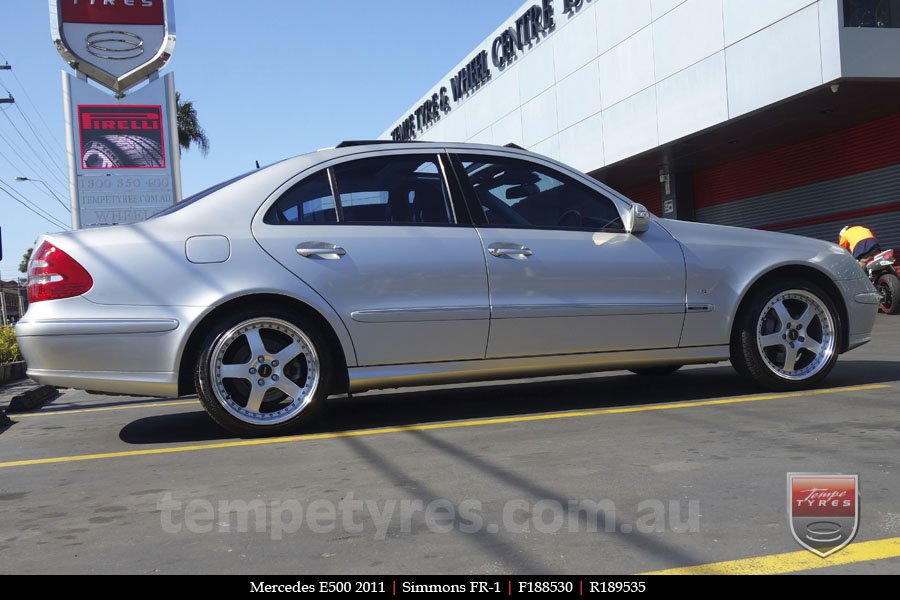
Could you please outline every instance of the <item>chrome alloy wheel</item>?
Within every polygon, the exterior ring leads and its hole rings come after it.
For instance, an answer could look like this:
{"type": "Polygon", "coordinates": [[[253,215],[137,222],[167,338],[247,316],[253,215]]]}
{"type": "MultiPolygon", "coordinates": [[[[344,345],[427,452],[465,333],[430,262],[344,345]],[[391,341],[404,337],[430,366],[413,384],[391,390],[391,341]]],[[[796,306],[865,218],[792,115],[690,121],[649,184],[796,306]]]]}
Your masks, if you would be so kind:
{"type": "Polygon", "coordinates": [[[782,378],[793,381],[805,380],[813,376],[826,366],[836,350],[836,331],[834,318],[826,304],[818,297],[808,291],[795,289],[781,292],[767,302],[759,317],[756,330],[757,346],[764,363],[771,372],[782,378]]]}
{"type": "Polygon", "coordinates": [[[312,400],[320,382],[320,361],[313,344],[307,335],[294,324],[279,319],[257,318],[240,323],[220,337],[211,353],[208,366],[214,383],[213,390],[218,401],[229,413],[244,422],[256,425],[273,425],[289,420],[304,410],[312,400]]]}

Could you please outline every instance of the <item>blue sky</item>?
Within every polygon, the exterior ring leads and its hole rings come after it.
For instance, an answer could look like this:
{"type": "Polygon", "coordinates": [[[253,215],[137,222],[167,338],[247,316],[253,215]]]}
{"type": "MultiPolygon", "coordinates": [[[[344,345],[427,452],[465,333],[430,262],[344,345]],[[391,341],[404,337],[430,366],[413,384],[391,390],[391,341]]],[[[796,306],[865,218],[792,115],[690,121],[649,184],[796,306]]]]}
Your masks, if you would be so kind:
{"type": "MultiPolygon", "coordinates": [[[[193,100],[211,142],[211,151],[205,159],[195,149],[182,154],[183,187],[187,195],[251,168],[256,160],[263,164],[331,145],[343,139],[368,139],[378,136],[473,48],[522,5],[522,0],[269,0],[262,2],[229,0],[176,0],[177,44],[174,56],[163,72],[173,72],[181,97],[193,100]]],[[[57,220],[69,224],[69,216],[53,194],[67,201],[60,71],[67,68],[50,40],[48,2],[28,0],[5,6],[0,24],[0,64],[9,61],[14,71],[0,71],[0,98],[10,90],[18,106],[0,105],[0,204],[4,256],[0,264],[0,277],[7,280],[16,276],[21,255],[41,233],[59,229],[21,206],[2,190],[15,191],[57,220]],[[15,182],[17,175],[45,181],[52,191],[40,183],[15,182]]]]}

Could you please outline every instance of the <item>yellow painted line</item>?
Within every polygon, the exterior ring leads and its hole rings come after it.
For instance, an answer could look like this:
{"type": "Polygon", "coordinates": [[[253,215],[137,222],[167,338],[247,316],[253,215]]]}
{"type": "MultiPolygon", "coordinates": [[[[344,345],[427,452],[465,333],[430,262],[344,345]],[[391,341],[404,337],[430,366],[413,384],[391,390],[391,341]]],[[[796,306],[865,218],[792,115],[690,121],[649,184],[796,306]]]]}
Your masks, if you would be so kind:
{"type": "Polygon", "coordinates": [[[756,557],[643,573],[640,575],[766,575],[781,574],[818,569],[869,561],[874,561],[900,557],[900,537],[855,543],[824,559],[806,550],[780,554],[756,557]]]}
{"type": "Polygon", "coordinates": [[[0,468],[5,468],[86,461],[127,457],[156,455],[219,449],[266,445],[356,437],[365,437],[404,432],[427,431],[556,420],[607,415],[660,411],[737,404],[791,398],[808,397],[884,389],[892,387],[886,384],[873,384],[787,393],[734,397],[714,400],[692,401],[643,406],[562,412],[499,418],[495,418],[360,430],[234,441],[204,444],[146,449],[105,453],[67,456],[4,462],[0,463],[0,468]]]}
{"type": "Polygon", "coordinates": [[[76,409],[48,410],[41,412],[22,414],[14,414],[10,417],[15,419],[51,416],[105,412],[147,408],[166,407],[200,404],[197,400],[189,400],[187,401],[173,401],[138,403],[120,406],[76,409]]]}

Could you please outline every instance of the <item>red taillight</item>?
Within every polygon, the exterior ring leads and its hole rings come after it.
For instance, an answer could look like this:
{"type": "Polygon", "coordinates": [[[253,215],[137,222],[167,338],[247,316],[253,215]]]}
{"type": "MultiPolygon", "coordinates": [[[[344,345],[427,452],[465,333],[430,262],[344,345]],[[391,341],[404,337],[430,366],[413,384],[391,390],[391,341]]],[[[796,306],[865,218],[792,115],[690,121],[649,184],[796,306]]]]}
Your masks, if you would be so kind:
{"type": "Polygon", "coordinates": [[[45,241],[34,251],[28,266],[27,294],[30,303],[79,296],[90,290],[93,285],[93,281],[89,273],[75,260],[57,247],[45,241]]]}

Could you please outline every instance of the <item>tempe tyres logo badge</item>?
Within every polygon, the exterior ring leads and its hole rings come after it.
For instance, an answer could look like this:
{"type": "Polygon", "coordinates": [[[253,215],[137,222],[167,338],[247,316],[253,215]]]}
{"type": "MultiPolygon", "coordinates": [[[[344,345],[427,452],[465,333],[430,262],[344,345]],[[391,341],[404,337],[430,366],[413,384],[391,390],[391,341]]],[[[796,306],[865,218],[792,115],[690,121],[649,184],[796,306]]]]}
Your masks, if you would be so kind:
{"type": "Polygon", "coordinates": [[[847,546],[856,535],[859,521],[859,492],[857,475],[845,475],[806,473],[788,473],[787,480],[788,514],[793,536],[800,545],[823,558],[835,553],[847,546]]]}
{"type": "Polygon", "coordinates": [[[59,52],[72,67],[116,92],[122,92],[139,83],[164,66],[174,50],[175,34],[171,6],[173,0],[50,0],[52,35],[59,52]]]}

